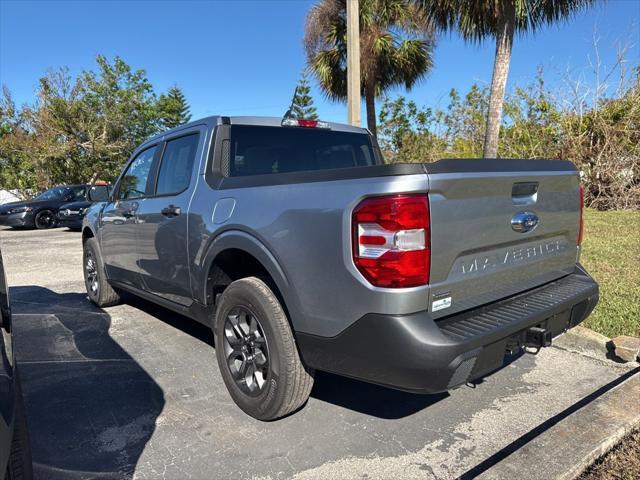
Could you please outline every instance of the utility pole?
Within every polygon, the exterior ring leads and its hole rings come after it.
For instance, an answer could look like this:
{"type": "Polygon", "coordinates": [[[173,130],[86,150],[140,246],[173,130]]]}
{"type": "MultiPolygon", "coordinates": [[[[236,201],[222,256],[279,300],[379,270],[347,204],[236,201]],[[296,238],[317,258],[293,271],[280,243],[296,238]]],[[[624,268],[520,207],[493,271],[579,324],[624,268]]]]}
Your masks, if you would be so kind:
{"type": "Polygon", "coordinates": [[[348,121],[350,125],[361,127],[361,103],[360,44],[359,19],[359,0],[347,0],[347,79],[348,121]]]}

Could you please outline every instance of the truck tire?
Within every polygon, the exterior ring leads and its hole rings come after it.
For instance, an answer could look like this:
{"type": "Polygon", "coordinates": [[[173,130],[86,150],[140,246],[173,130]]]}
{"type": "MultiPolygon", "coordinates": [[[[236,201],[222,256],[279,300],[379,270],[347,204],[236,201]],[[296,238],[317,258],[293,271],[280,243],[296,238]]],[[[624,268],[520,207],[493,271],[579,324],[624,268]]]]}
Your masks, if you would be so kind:
{"type": "Polygon", "coordinates": [[[8,465],[5,480],[31,480],[33,476],[32,458],[23,399],[19,382],[17,382],[16,403],[13,435],[8,465]]]}
{"type": "Polygon", "coordinates": [[[89,238],[84,242],[83,249],[83,270],[86,289],[88,297],[93,303],[99,307],[107,307],[117,305],[120,301],[120,295],[108,282],[105,273],[104,265],[102,260],[97,242],[95,238],[89,238]]]}
{"type": "Polygon", "coordinates": [[[257,419],[265,421],[278,419],[298,409],[307,401],[313,385],[313,371],[303,365],[297,349],[291,328],[283,308],[273,291],[261,280],[255,277],[249,277],[232,282],[221,295],[217,309],[215,325],[215,344],[217,360],[225,385],[236,404],[247,414],[257,419]]]}

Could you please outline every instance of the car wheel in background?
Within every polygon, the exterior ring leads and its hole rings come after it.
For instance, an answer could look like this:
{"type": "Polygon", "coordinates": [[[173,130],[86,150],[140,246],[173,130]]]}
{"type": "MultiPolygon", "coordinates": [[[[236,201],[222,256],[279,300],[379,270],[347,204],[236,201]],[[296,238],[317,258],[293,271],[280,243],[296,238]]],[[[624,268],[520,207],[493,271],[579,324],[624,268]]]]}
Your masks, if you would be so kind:
{"type": "Polygon", "coordinates": [[[33,474],[31,452],[30,444],[26,420],[24,404],[19,382],[17,382],[16,405],[13,436],[5,480],[32,480],[33,474]]]}
{"type": "Polygon", "coordinates": [[[37,229],[47,229],[52,228],[56,226],[56,217],[53,211],[48,209],[45,209],[40,211],[36,214],[34,222],[37,229]]]}
{"type": "Polygon", "coordinates": [[[217,360],[225,384],[233,400],[245,413],[259,420],[273,420],[284,416],[298,409],[307,401],[313,385],[313,371],[304,366],[297,350],[292,331],[285,313],[276,295],[261,279],[250,277],[232,282],[222,294],[217,308],[215,328],[215,344],[217,360]]]}
{"type": "Polygon", "coordinates": [[[115,305],[120,302],[120,295],[108,282],[106,278],[103,261],[100,254],[98,245],[95,238],[89,238],[84,242],[83,249],[83,270],[86,288],[89,299],[99,307],[106,307],[115,305]]]}

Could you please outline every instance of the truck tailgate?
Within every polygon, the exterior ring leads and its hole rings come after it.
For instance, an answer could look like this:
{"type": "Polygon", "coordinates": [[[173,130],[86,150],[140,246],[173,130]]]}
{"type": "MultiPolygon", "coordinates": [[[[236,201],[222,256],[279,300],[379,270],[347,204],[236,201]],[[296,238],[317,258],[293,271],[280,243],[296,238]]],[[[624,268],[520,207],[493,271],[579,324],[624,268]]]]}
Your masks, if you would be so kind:
{"type": "Polygon", "coordinates": [[[549,282],[572,272],[575,268],[580,215],[579,176],[572,162],[550,160],[473,160],[446,160],[424,166],[429,176],[429,193],[431,224],[431,284],[429,306],[434,318],[438,318],[495,301],[549,282]]]}

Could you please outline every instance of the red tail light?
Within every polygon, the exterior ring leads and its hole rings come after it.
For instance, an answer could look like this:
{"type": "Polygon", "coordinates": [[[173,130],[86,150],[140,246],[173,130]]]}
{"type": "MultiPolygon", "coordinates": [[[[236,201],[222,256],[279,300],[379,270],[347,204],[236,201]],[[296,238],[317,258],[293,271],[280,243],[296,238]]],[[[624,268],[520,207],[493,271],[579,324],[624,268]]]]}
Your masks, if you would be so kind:
{"type": "Polygon", "coordinates": [[[403,288],[424,285],[429,282],[430,262],[430,228],[429,207],[426,195],[407,194],[367,198],[355,208],[352,218],[353,256],[355,265],[365,278],[374,286],[392,288],[403,288]]]}
{"type": "Polygon", "coordinates": [[[581,245],[583,237],[583,225],[584,203],[584,190],[582,185],[581,184],[579,189],[580,201],[580,211],[579,230],[577,244],[579,246],[581,245]]]}

